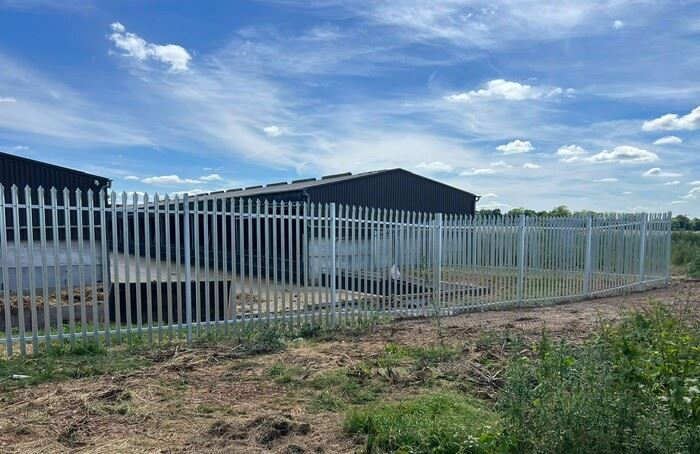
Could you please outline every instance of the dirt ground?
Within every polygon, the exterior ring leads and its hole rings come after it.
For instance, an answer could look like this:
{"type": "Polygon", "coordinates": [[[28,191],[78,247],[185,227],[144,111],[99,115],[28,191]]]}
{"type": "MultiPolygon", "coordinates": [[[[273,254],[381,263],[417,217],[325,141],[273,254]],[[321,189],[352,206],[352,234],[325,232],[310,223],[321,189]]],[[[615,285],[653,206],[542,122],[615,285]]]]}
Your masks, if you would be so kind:
{"type": "MultiPolygon", "coordinates": [[[[0,453],[79,452],[161,452],[320,453],[360,452],[363,440],[342,433],[343,412],[315,411],[308,405],[312,397],[308,391],[281,383],[270,376],[269,368],[280,362],[298,367],[303,378],[312,377],[330,369],[348,367],[381,354],[388,343],[411,346],[439,345],[441,335],[445,343],[459,348],[460,358],[448,366],[481,397],[488,400],[499,386],[501,369],[489,368],[487,358],[503,355],[503,345],[483,341],[490,336],[509,332],[533,341],[545,328],[553,337],[577,341],[585,338],[600,322],[615,322],[623,310],[646,307],[652,298],[666,305],[687,306],[700,314],[700,283],[677,282],[670,288],[622,296],[554,306],[471,313],[441,319],[439,330],[434,320],[423,319],[405,320],[379,326],[361,336],[341,336],[321,341],[292,340],[283,352],[244,357],[234,355],[230,346],[172,350],[154,354],[155,365],[117,375],[105,375],[70,381],[45,383],[34,387],[7,392],[0,396],[0,453]]],[[[416,392],[415,380],[395,380],[384,398],[399,398],[416,392]]]]}

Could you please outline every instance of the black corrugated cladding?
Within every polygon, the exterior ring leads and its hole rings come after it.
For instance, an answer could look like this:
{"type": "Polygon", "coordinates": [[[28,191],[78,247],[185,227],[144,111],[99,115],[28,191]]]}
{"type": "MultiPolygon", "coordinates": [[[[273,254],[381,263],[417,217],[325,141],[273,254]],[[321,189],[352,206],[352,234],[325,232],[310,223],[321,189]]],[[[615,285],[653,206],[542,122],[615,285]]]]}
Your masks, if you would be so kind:
{"type": "MultiPolygon", "coordinates": [[[[63,191],[66,187],[70,192],[70,205],[76,206],[75,190],[79,189],[83,192],[82,201],[85,207],[88,203],[87,192],[90,188],[94,191],[93,199],[94,205],[99,206],[99,191],[110,187],[111,183],[110,179],[76,170],[18,156],[0,152],[0,183],[3,187],[6,202],[11,202],[11,187],[15,184],[18,188],[18,202],[22,205],[25,201],[25,187],[30,186],[32,201],[35,205],[38,201],[37,189],[41,186],[45,191],[45,202],[49,207],[51,203],[50,190],[54,186],[57,190],[57,203],[60,207],[64,205],[63,191]]],[[[20,208],[18,212],[18,226],[20,230],[19,240],[27,240],[27,208],[20,208]]],[[[8,239],[13,240],[15,236],[14,231],[14,217],[10,208],[6,208],[5,217],[8,239]]],[[[39,210],[32,210],[34,238],[39,240],[39,210]]],[[[63,209],[58,211],[58,222],[61,226],[64,221],[63,209]]],[[[46,217],[46,225],[52,225],[51,213],[47,212],[46,217]]],[[[73,213],[73,235],[77,232],[75,213],[73,213]]],[[[66,231],[59,229],[59,239],[63,239],[66,231]]],[[[50,229],[46,231],[50,240],[52,234],[50,229]]],[[[89,230],[85,226],[84,235],[88,234],[89,230]]]]}
{"type": "Polygon", "coordinates": [[[403,169],[391,169],[353,178],[315,186],[307,188],[308,200],[315,203],[335,203],[384,209],[393,209],[434,213],[474,215],[477,196],[468,192],[410,172],[403,169]]]}
{"type": "Polygon", "coordinates": [[[19,188],[18,195],[19,200],[22,204],[24,200],[24,189],[27,185],[32,188],[32,198],[36,197],[36,189],[40,186],[45,189],[48,204],[49,190],[54,186],[58,191],[58,199],[59,205],[63,200],[62,192],[65,187],[72,192],[78,189],[84,192],[91,188],[96,194],[94,199],[97,204],[97,194],[100,189],[108,189],[112,183],[110,179],[76,170],[18,156],[0,152],[0,183],[4,186],[6,199],[9,203],[11,195],[10,189],[13,184],[19,188]]]}

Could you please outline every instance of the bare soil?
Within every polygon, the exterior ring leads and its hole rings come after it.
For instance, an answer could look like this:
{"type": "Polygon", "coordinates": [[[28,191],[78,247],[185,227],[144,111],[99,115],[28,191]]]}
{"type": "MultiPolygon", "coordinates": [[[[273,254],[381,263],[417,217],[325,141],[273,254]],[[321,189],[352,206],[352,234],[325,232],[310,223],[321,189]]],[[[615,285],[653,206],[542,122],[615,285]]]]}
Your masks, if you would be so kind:
{"type": "Polygon", "coordinates": [[[166,453],[206,452],[259,453],[328,453],[361,452],[362,440],[342,433],[342,413],[313,410],[309,404],[314,395],[309,390],[276,382],[268,371],[278,362],[298,367],[302,380],[339,367],[348,367],[381,354],[388,343],[410,346],[434,346],[443,343],[459,348],[460,357],[438,371],[420,371],[412,379],[392,380],[384,398],[398,398],[419,392],[422,374],[456,374],[465,387],[486,400],[492,399],[501,382],[502,364],[492,360],[507,356],[505,344],[487,339],[502,339],[511,334],[532,342],[546,329],[551,336],[576,342],[585,339],[601,323],[614,323],[625,310],[647,307],[652,299],[673,307],[690,309],[700,314],[700,283],[678,281],[670,288],[622,296],[554,306],[470,313],[441,319],[439,330],[434,319],[403,320],[379,326],[360,336],[340,336],[328,341],[294,341],[282,352],[241,358],[228,346],[172,350],[152,353],[156,364],[147,368],[116,375],[105,375],[70,381],[45,383],[34,387],[0,394],[0,453],[96,452],[113,453],[157,452],[166,453]]]}

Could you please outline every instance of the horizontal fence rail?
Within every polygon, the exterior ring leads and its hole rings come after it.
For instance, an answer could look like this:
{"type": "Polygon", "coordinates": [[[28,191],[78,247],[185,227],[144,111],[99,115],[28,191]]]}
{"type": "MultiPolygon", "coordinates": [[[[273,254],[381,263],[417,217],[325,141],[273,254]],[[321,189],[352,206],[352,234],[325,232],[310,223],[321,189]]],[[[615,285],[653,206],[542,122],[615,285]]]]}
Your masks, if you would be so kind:
{"type": "Polygon", "coordinates": [[[385,318],[451,314],[487,308],[571,301],[669,285],[671,214],[629,214],[580,217],[488,217],[433,214],[340,205],[193,196],[140,196],[105,192],[0,188],[0,320],[0,338],[8,355],[30,353],[57,343],[143,341],[154,344],[179,339],[191,339],[213,332],[227,333],[252,324],[278,324],[294,327],[364,322],[385,318]]]}

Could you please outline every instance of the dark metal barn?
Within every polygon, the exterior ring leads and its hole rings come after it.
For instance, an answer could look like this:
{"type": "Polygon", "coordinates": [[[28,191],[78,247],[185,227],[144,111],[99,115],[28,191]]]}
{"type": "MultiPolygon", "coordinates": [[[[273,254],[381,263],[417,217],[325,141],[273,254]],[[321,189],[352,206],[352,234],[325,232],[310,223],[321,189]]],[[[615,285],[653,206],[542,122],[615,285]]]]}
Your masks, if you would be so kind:
{"type": "Polygon", "coordinates": [[[416,174],[403,169],[397,168],[354,174],[349,173],[325,176],[319,179],[310,179],[296,180],[290,183],[284,182],[232,190],[211,194],[223,198],[238,198],[317,203],[335,203],[360,207],[364,207],[433,213],[473,215],[478,197],[474,194],[416,174]]]}

